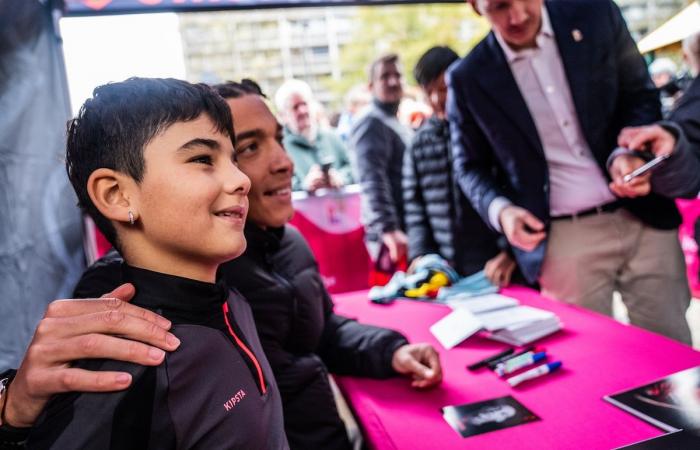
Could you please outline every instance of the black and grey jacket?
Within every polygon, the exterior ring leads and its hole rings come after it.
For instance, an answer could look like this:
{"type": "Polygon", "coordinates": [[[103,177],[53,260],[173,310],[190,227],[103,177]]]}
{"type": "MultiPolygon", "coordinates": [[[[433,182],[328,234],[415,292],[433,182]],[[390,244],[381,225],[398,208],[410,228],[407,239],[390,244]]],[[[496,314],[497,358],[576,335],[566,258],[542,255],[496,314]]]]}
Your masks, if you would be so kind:
{"type": "MultiPolygon", "coordinates": [[[[245,232],[248,244],[244,255],[219,267],[219,278],[245,296],[250,304],[263,349],[272,368],[282,399],[285,429],[291,449],[349,449],[350,445],[342,422],[338,414],[328,380],[328,373],[385,378],[396,374],[390,364],[395,350],[408,342],[401,334],[390,330],[361,324],[353,320],[334,314],[332,301],[322,282],[314,256],[300,233],[292,227],[264,230],[248,222],[245,232]]],[[[111,290],[119,284],[119,263],[112,260],[111,264],[97,263],[97,269],[90,269],[88,278],[84,277],[76,291],[81,296],[94,296],[111,290]]]]}
{"type": "Polygon", "coordinates": [[[399,333],[386,329],[361,324],[334,313],[332,301],[322,282],[314,256],[301,234],[293,227],[263,230],[250,223],[246,225],[247,249],[243,256],[221,266],[220,271],[226,281],[236,286],[249,300],[252,306],[261,341],[278,383],[282,397],[287,435],[292,449],[344,449],[349,447],[344,426],[337,412],[327,377],[328,373],[384,378],[395,375],[391,362],[394,351],[408,341],[399,333]]]}
{"type": "Polygon", "coordinates": [[[137,291],[132,303],[157,312],[173,322],[172,332],[181,340],[180,348],[167,354],[163,363],[154,368],[110,360],[85,360],[77,363],[77,367],[93,370],[127,371],[134,377],[131,386],[125,391],[106,393],[71,393],[54,397],[31,432],[27,447],[31,449],[125,449],[287,449],[288,445],[283,428],[283,415],[279,391],[257,335],[251,309],[244,298],[221,283],[212,284],[130,267],[113,258],[87,271],[77,291],[85,296],[95,296],[110,290],[122,281],[134,283],[137,291]]]}
{"type": "Polygon", "coordinates": [[[409,260],[430,253],[437,253],[450,262],[461,275],[468,275],[483,269],[485,263],[499,252],[498,235],[489,229],[456,186],[452,174],[449,129],[447,121],[432,116],[418,130],[404,156],[403,179],[403,194],[408,241],[409,260]]]}
{"type": "Polygon", "coordinates": [[[362,116],[357,119],[351,131],[350,138],[351,159],[355,172],[355,176],[362,188],[362,221],[365,227],[366,235],[369,240],[379,240],[382,233],[404,228],[404,215],[401,180],[403,156],[411,137],[411,130],[401,124],[396,116],[399,104],[384,104],[375,99],[372,104],[362,116]]]}

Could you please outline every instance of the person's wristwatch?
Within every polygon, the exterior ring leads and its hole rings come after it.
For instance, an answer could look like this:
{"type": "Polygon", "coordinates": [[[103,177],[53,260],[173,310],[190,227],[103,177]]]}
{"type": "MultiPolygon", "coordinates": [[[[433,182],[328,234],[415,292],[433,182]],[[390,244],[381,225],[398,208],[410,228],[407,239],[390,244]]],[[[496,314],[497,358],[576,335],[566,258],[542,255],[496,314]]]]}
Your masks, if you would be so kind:
{"type": "Polygon", "coordinates": [[[5,419],[6,397],[9,387],[16,374],[16,370],[12,369],[0,373],[0,400],[4,399],[0,413],[0,419],[2,422],[0,425],[0,450],[24,448],[28,436],[31,429],[30,427],[24,428],[18,428],[7,424],[5,419]]]}

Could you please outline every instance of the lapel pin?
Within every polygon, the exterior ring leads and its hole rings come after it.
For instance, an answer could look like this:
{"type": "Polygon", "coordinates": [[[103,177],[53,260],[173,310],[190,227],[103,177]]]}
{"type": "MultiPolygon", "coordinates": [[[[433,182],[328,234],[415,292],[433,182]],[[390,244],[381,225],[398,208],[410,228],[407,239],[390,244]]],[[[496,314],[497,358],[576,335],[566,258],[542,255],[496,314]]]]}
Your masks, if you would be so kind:
{"type": "Polygon", "coordinates": [[[582,41],[583,37],[583,36],[582,32],[578,29],[573,29],[571,32],[572,37],[576,43],[582,41]]]}

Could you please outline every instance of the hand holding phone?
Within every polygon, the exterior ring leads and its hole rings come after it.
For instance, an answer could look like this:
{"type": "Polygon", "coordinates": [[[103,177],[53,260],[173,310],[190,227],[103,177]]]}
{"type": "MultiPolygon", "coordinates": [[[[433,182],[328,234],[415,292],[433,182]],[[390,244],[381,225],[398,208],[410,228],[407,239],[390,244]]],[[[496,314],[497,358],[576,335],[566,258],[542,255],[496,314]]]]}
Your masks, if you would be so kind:
{"type": "Polygon", "coordinates": [[[628,183],[637,177],[642,175],[656,167],[664,161],[671,155],[665,154],[654,158],[638,168],[627,174],[623,176],[624,183],[628,183]]]}

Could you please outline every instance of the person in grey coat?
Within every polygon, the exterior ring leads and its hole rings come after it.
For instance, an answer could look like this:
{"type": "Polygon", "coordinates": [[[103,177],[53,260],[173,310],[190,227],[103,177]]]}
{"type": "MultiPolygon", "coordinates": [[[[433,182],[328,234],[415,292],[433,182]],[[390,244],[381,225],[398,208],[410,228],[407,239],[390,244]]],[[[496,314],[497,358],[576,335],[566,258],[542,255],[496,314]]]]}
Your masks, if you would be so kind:
{"type": "MultiPolygon", "coordinates": [[[[370,255],[375,262],[379,260],[380,255],[386,254],[391,261],[387,265],[392,266],[405,258],[407,246],[405,232],[401,179],[402,164],[404,152],[411,138],[411,130],[400,123],[397,117],[399,104],[403,95],[402,75],[397,54],[391,54],[375,60],[371,65],[369,71],[369,87],[373,97],[372,102],[362,116],[357,119],[351,131],[350,140],[351,154],[356,174],[355,178],[361,186],[362,218],[366,234],[365,238],[370,255]]],[[[378,267],[387,272],[392,271],[392,267],[378,267]]]]}

